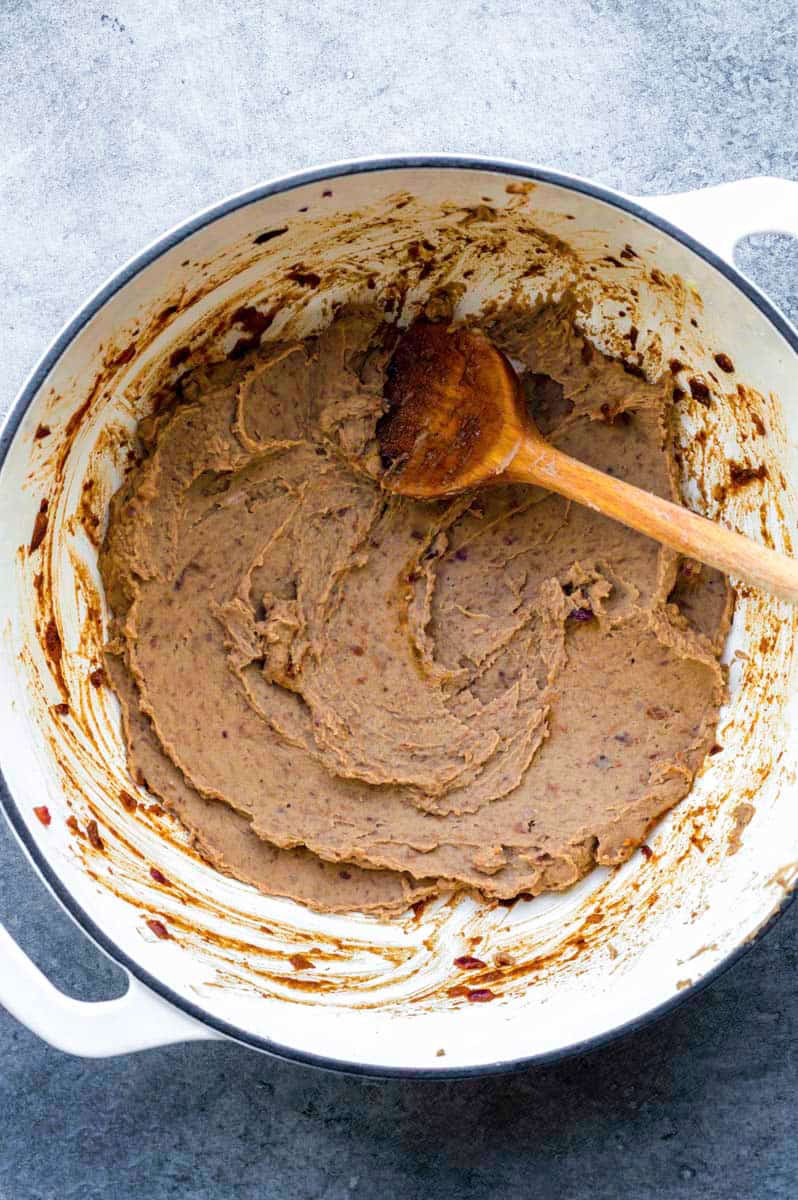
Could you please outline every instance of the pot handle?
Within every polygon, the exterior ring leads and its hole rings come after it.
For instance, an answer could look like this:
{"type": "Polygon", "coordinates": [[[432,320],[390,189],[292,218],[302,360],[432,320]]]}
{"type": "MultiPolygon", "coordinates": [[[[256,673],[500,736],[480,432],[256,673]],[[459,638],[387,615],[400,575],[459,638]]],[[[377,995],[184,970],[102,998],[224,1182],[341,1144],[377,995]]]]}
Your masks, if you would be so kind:
{"type": "Polygon", "coordinates": [[[726,260],[733,261],[735,244],[743,237],[756,232],[782,232],[798,237],[798,182],[779,177],[754,177],[688,192],[637,198],[639,203],[684,230],[726,260]]]}
{"type": "Polygon", "coordinates": [[[20,948],[2,924],[0,924],[0,1003],[9,1013],[46,1042],[57,1049],[86,1058],[101,1058],[185,1041],[220,1038],[220,1034],[183,1013],[151,991],[128,973],[128,989],[123,996],[109,1001],[85,1002],[69,997],[54,986],[20,948]]]}

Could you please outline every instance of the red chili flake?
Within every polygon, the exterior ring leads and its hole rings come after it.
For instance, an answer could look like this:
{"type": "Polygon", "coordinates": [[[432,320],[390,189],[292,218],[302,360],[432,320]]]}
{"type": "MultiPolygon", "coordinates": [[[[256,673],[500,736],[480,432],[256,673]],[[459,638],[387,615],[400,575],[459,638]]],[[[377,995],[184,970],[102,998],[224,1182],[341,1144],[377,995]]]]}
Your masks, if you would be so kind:
{"type": "Polygon", "coordinates": [[[294,968],[296,970],[312,969],[314,967],[314,963],[306,956],[300,953],[289,956],[288,960],[294,968]]]}
{"type": "Polygon", "coordinates": [[[708,752],[710,756],[716,755],[722,752],[723,748],[720,744],[714,743],[708,752]]]}
{"type": "Polygon", "coordinates": [[[33,808],[33,812],[41,823],[46,827],[51,824],[51,815],[48,807],[43,805],[41,806],[36,806],[33,808]]]}
{"type": "Polygon", "coordinates": [[[734,364],[729,355],[723,352],[714,355],[714,359],[720,369],[729,374],[734,373],[735,369],[734,364]]]}
{"type": "Polygon", "coordinates": [[[86,829],[87,835],[90,843],[95,850],[100,851],[104,850],[104,843],[99,833],[97,822],[94,818],[87,822],[86,829]]]}
{"type": "Polygon", "coordinates": [[[41,544],[44,539],[47,530],[48,522],[48,503],[47,499],[43,499],[35,518],[29,549],[30,554],[35,552],[41,544]]]}
{"type": "Polygon", "coordinates": [[[646,709],[645,714],[648,718],[655,720],[662,720],[666,719],[668,715],[667,711],[660,707],[655,705],[652,705],[646,709]]]}
{"type": "Polygon", "coordinates": [[[76,834],[80,835],[80,828],[76,818],[74,815],[70,815],[65,822],[70,831],[76,834]]]}
{"type": "Polygon", "coordinates": [[[45,424],[39,424],[34,434],[34,439],[39,440],[44,439],[50,435],[51,431],[50,427],[45,424]]]}
{"type": "Polygon", "coordinates": [[[475,957],[468,955],[464,955],[454,959],[454,965],[463,970],[472,970],[481,969],[486,966],[485,962],[475,957]]]}
{"type": "Polygon", "coordinates": [[[161,940],[167,940],[171,937],[163,922],[155,918],[146,919],[146,924],[151,931],[161,940]]]}
{"type": "Polygon", "coordinates": [[[119,797],[121,804],[125,810],[131,813],[136,811],[137,807],[137,802],[126,790],[120,790],[119,797]]]}
{"type": "Polygon", "coordinates": [[[487,988],[475,989],[467,991],[467,998],[469,1002],[476,1003],[483,1003],[491,1001],[496,998],[496,994],[491,990],[487,988]]]}
{"type": "Polygon", "coordinates": [[[157,867],[150,867],[150,875],[155,882],[164,886],[172,886],[171,882],[157,867]]]}
{"type": "Polygon", "coordinates": [[[89,679],[92,686],[99,689],[105,683],[105,674],[102,667],[99,667],[90,672],[89,679]]]}
{"type": "Polygon", "coordinates": [[[412,904],[411,907],[416,920],[420,920],[421,917],[427,905],[427,899],[420,899],[412,904]]]}
{"type": "Polygon", "coordinates": [[[707,408],[710,404],[711,394],[709,388],[705,382],[694,377],[689,377],[688,383],[692,397],[707,408]]]}
{"type": "Polygon", "coordinates": [[[640,847],[640,849],[644,857],[648,861],[653,857],[654,853],[653,851],[647,844],[643,843],[640,847]]]}
{"type": "Polygon", "coordinates": [[[356,656],[362,656],[365,652],[364,647],[357,645],[352,645],[351,650],[352,654],[356,656]]]}
{"type": "Polygon", "coordinates": [[[59,702],[53,706],[55,712],[60,715],[64,716],[69,714],[70,710],[68,704],[64,702],[59,702]]]}
{"type": "MultiPolygon", "coordinates": [[[[332,190],[325,190],[321,193],[323,198],[330,198],[333,194],[332,190]]],[[[397,207],[401,207],[398,204],[397,207]]]]}
{"type": "Polygon", "coordinates": [[[592,620],[594,616],[592,608],[588,606],[585,606],[572,609],[567,618],[578,622],[586,622],[592,620]]]}

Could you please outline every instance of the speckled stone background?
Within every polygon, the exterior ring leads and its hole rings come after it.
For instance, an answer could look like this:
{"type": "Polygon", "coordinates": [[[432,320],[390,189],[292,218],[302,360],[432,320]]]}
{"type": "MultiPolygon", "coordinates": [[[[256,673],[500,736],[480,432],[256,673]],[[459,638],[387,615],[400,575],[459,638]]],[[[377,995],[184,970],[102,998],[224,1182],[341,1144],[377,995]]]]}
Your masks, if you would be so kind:
{"type": "MultiPolygon", "coordinates": [[[[0,0],[0,407],[5,409],[37,356],[82,299],[139,247],[193,211],[267,177],[324,160],[391,151],[463,151],[529,159],[641,194],[682,189],[763,172],[798,178],[798,8],[790,0],[235,0],[0,0]]],[[[541,1198],[791,1198],[796,1195],[796,1080],[798,909],[792,909],[769,937],[709,990],[654,1027],[591,1057],[508,1078],[442,1083],[368,1082],[276,1062],[232,1045],[196,1044],[102,1062],[82,1062],[51,1050],[0,1011],[0,1200],[137,1198],[338,1200],[345,1197],[541,1198]]],[[[0,830],[0,917],[42,968],[72,995],[92,999],[120,994],[124,981],[55,906],[3,826],[0,830]]],[[[798,253],[790,239],[759,236],[740,247],[739,262],[797,319],[798,253]]]]}

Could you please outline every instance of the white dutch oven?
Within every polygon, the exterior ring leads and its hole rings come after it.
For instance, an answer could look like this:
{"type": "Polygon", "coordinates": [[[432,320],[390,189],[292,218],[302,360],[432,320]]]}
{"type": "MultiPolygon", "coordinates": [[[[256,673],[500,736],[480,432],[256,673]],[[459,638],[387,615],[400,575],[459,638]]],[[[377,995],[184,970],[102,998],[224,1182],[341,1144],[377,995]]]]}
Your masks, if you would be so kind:
{"type": "MultiPolygon", "coordinates": [[[[0,927],[0,1002],[57,1048],[85,1055],[110,1055],[181,1040],[226,1037],[287,1058],[373,1074],[445,1075],[507,1069],[589,1048],[662,1013],[727,967],[786,906],[798,866],[798,739],[789,736],[796,709],[796,616],[789,607],[751,592],[741,593],[727,650],[731,697],[718,729],[722,751],[709,758],[689,797],[652,834],[648,848],[615,873],[599,870],[567,893],[490,909],[468,899],[434,904],[392,922],[364,916],[320,916],[219,875],[193,854],[180,827],[127,778],[114,697],[89,681],[102,643],[102,601],[96,582],[96,522],[121,476],[128,436],[158,386],[202,340],[229,347],[235,307],[280,298],[278,282],[299,262],[334,279],[334,300],[381,288],[421,236],[441,240],[466,221],[474,242],[446,267],[449,278],[468,276],[470,308],[507,293],[519,274],[519,255],[538,227],[567,241],[574,255],[528,281],[528,292],[579,280],[590,337],[653,371],[678,358],[683,399],[677,429],[686,498],[698,508],[789,551],[795,533],[798,474],[798,334],[730,262],[736,239],[760,229],[798,233],[798,184],[763,178],[640,203],[589,183],[511,162],[438,157],[359,161],[288,177],[233,198],[172,230],[117,273],[79,312],[37,366],[7,418],[0,453],[0,584],[5,605],[0,670],[0,757],[5,815],[43,879],[84,931],[129,973],[129,989],[123,998],[93,1005],[72,1000],[53,988],[0,927]],[[729,461],[766,477],[736,489],[727,487],[729,461]],[[45,538],[32,553],[29,544],[42,499],[49,501],[45,538]],[[466,973],[453,963],[467,953],[486,966],[466,973]],[[494,1000],[473,1004],[466,993],[488,989],[494,1000]],[[139,800],[135,813],[122,806],[121,791],[139,800]],[[51,816],[47,826],[32,811],[43,805],[51,816]]],[[[324,283],[311,302],[288,298],[309,326],[323,319],[324,283]]]]}

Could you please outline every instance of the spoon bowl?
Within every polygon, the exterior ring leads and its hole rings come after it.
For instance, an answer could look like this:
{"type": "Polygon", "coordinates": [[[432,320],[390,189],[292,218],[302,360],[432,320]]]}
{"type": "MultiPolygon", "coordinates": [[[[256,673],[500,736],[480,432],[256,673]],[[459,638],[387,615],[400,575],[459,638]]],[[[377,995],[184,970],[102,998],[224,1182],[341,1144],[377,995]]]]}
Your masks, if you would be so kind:
{"type": "Polygon", "coordinates": [[[525,438],[532,433],[531,419],[527,417],[518,377],[508,359],[480,332],[419,320],[403,335],[391,360],[385,392],[390,409],[377,426],[387,486],[392,490],[418,498],[430,498],[454,494],[483,484],[507,470],[525,438]]]}

